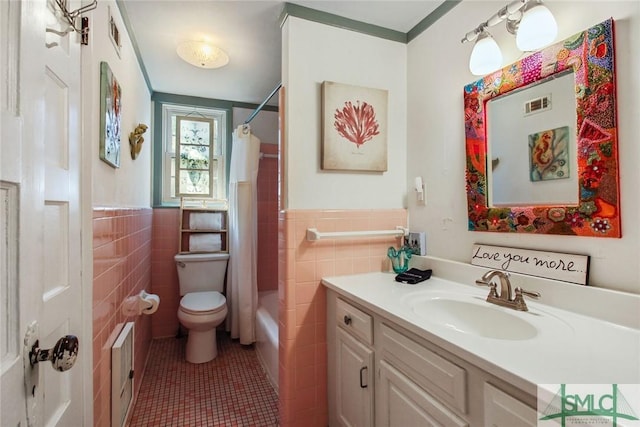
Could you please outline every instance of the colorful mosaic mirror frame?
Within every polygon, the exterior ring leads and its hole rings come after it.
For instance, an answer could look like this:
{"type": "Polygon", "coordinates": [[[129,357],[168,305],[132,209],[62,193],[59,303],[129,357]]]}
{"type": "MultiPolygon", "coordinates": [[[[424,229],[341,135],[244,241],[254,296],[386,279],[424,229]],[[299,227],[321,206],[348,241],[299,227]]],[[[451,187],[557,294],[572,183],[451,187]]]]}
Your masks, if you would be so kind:
{"type": "Polygon", "coordinates": [[[470,231],[508,232],[605,237],[621,237],[617,132],[616,118],[613,19],[609,19],[554,45],[550,46],[464,87],[464,101],[466,148],[466,186],[468,205],[468,227],[470,231]],[[578,205],[568,205],[488,207],[487,188],[487,141],[485,103],[495,97],[526,86],[557,73],[572,69],[575,76],[577,131],[578,205]]]}

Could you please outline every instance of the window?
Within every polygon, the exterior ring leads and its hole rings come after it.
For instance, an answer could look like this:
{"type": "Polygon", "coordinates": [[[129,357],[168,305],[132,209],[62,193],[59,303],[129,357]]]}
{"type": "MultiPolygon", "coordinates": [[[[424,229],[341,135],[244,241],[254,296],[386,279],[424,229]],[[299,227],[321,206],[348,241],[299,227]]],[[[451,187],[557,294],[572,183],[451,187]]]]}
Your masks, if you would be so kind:
{"type": "Polygon", "coordinates": [[[209,198],[221,200],[226,199],[226,175],[225,171],[227,110],[171,105],[166,104],[162,106],[163,114],[162,204],[178,203],[181,196],[209,198]]]}

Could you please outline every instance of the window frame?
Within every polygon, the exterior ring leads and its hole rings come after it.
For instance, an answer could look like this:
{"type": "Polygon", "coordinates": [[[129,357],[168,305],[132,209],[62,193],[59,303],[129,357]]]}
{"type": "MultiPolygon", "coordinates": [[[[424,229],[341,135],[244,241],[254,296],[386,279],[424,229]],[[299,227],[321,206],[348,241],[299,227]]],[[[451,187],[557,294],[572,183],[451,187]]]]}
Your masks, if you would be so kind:
{"type": "Polygon", "coordinates": [[[153,92],[151,96],[152,108],[152,141],[152,198],[151,203],[154,208],[176,208],[180,206],[179,198],[174,201],[162,201],[169,200],[165,195],[166,187],[163,183],[164,171],[169,163],[165,157],[163,136],[165,127],[163,112],[163,106],[183,107],[192,112],[199,109],[222,110],[226,112],[226,120],[223,124],[225,128],[223,133],[225,140],[223,145],[225,152],[225,159],[218,165],[224,167],[224,182],[221,186],[225,199],[228,199],[229,174],[231,159],[233,132],[238,123],[234,125],[234,108],[255,110],[259,108],[263,111],[279,111],[278,106],[260,105],[252,103],[174,94],[162,92],[153,92]]]}
{"type": "MultiPolygon", "coordinates": [[[[180,116],[192,116],[196,118],[207,118],[218,122],[217,129],[217,137],[220,142],[220,154],[211,156],[216,162],[210,162],[210,171],[215,163],[218,167],[217,180],[214,191],[214,197],[193,195],[194,198],[213,199],[226,201],[228,197],[228,170],[230,141],[231,137],[228,131],[231,118],[231,112],[229,108],[210,106],[198,106],[167,103],[159,103],[161,123],[160,144],[155,145],[161,149],[160,163],[156,157],[155,163],[161,169],[159,173],[154,173],[154,182],[156,189],[154,193],[154,206],[178,206],[180,202],[180,196],[171,197],[172,191],[177,193],[175,183],[171,185],[173,169],[174,176],[177,172],[176,165],[176,151],[173,146],[173,140],[176,136],[172,118],[180,116]]],[[[210,172],[212,178],[214,172],[210,172]]]]}

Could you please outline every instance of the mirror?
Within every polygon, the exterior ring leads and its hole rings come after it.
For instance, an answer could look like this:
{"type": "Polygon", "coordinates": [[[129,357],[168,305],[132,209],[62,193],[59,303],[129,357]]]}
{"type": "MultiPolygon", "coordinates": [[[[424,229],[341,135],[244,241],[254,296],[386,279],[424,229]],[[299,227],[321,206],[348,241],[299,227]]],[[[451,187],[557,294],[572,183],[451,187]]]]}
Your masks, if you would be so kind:
{"type": "Polygon", "coordinates": [[[533,84],[521,90],[515,90],[491,99],[486,103],[487,131],[487,158],[491,160],[491,166],[487,168],[488,205],[493,207],[525,205],[578,204],[578,191],[576,146],[576,105],[574,83],[576,78],[571,71],[554,74],[548,79],[533,84]]]}
{"type": "Polygon", "coordinates": [[[469,227],[471,231],[511,232],[608,237],[620,237],[618,156],[615,101],[613,20],[609,19],[567,39],[528,56],[465,87],[464,94],[466,149],[466,175],[469,227]],[[526,119],[527,123],[514,119],[513,112],[526,119]],[[567,81],[571,83],[567,92],[567,81]]]}

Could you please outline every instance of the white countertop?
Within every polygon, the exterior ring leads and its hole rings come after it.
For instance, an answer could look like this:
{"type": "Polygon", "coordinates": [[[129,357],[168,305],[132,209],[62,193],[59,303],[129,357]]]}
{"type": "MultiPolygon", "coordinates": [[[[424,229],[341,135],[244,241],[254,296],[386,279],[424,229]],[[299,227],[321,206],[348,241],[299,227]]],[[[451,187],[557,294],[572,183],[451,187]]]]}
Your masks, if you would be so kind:
{"type": "MultiPolygon", "coordinates": [[[[491,304],[491,306],[527,321],[536,327],[537,333],[532,339],[510,340],[484,337],[457,330],[430,317],[429,313],[415,312],[411,307],[411,303],[421,299],[446,296],[454,299],[479,301],[486,298],[489,289],[455,282],[434,276],[428,280],[415,285],[402,284],[395,281],[395,274],[378,272],[345,276],[323,278],[322,282],[326,287],[363,306],[374,313],[387,318],[486,371],[535,396],[537,384],[640,384],[640,330],[532,301],[526,298],[529,312],[521,312],[491,304]]],[[[496,323],[495,328],[502,327],[496,323]]]]}

